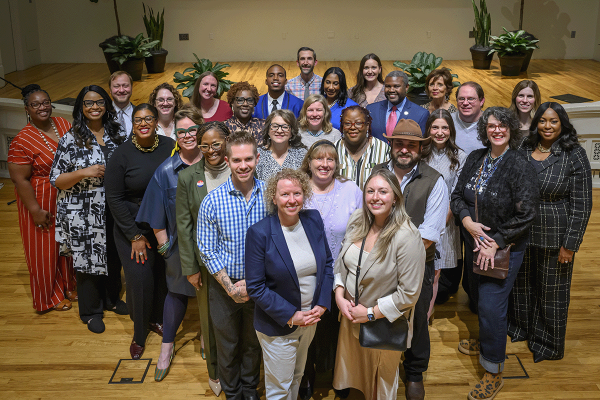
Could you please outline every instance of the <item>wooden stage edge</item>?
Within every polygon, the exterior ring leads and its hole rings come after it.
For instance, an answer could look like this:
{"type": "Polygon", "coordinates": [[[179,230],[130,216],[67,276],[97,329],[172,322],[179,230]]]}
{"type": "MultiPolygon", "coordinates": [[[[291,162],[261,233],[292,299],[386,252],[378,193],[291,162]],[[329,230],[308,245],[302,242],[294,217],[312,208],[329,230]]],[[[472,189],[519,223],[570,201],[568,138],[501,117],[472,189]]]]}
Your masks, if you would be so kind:
{"type": "MultiPolygon", "coordinates": [[[[108,384],[120,359],[129,360],[129,346],[133,333],[133,325],[129,317],[105,312],[106,331],[99,335],[89,332],[79,318],[77,304],[69,311],[38,314],[32,308],[28,269],[24,258],[15,203],[6,204],[14,199],[14,187],[10,179],[0,179],[4,186],[0,191],[0,352],[0,391],[3,399],[54,399],[60,397],[75,399],[215,398],[207,384],[208,373],[200,354],[198,311],[194,300],[190,301],[187,314],[176,338],[176,353],[171,371],[163,382],[154,382],[153,373],[160,350],[161,338],[153,333],[149,334],[144,358],[151,359],[149,371],[143,384],[108,384]]],[[[596,266],[600,255],[600,189],[595,189],[592,216],[582,245],[575,259],[567,333],[566,354],[563,360],[535,364],[525,342],[507,344],[508,359],[505,376],[525,376],[517,357],[529,378],[506,380],[497,400],[600,399],[600,269],[596,266]]],[[[445,304],[436,307],[435,320],[431,329],[431,360],[425,377],[426,399],[463,400],[482,374],[477,358],[460,354],[457,350],[458,340],[478,333],[477,317],[469,311],[466,296],[462,289],[445,304]]],[[[469,61],[447,61],[443,63],[458,73],[461,81],[474,80],[480,82],[486,91],[487,105],[507,105],[513,87],[520,79],[533,78],[540,86],[544,102],[552,95],[569,93],[600,101],[600,63],[590,60],[533,60],[528,74],[517,78],[501,78],[496,60],[489,71],[472,70],[469,61]]],[[[5,77],[20,86],[36,81],[49,91],[53,99],[76,96],[82,86],[93,83],[106,86],[108,72],[104,64],[48,64],[9,74],[5,77]]],[[[270,63],[231,63],[230,78],[235,81],[248,79],[264,92],[264,72],[270,63]]],[[[153,87],[164,81],[169,81],[175,71],[181,71],[190,64],[168,64],[165,74],[146,76],[134,85],[134,102],[146,99],[153,87]]],[[[318,400],[335,399],[330,386],[330,375],[322,374],[317,377],[317,389],[313,398],[318,400]]],[[[317,72],[321,75],[328,66],[339,65],[347,72],[356,70],[358,62],[319,62],[317,72]]],[[[122,362],[116,377],[138,377],[142,367],[122,362]]],[[[7,87],[0,89],[0,97],[19,98],[18,90],[7,87]]],[[[294,62],[282,63],[292,77],[298,73],[294,62]]],[[[352,391],[349,400],[364,398],[358,391],[352,391]]],[[[401,382],[397,399],[404,399],[404,387],[401,382]]],[[[391,62],[384,62],[384,73],[392,70],[391,62]]]]}

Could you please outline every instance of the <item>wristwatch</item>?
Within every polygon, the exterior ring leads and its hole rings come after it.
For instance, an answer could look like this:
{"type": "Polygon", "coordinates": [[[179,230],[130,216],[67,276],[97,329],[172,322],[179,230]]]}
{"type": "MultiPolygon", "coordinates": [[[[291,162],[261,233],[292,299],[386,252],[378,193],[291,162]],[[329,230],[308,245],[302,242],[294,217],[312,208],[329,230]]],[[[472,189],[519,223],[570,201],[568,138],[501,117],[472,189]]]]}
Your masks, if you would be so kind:
{"type": "Polygon", "coordinates": [[[367,310],[367,316],[369,321],[375,321],[376,317],[375,319],[373,308],[374,307],[369,307],[367,310]]]}

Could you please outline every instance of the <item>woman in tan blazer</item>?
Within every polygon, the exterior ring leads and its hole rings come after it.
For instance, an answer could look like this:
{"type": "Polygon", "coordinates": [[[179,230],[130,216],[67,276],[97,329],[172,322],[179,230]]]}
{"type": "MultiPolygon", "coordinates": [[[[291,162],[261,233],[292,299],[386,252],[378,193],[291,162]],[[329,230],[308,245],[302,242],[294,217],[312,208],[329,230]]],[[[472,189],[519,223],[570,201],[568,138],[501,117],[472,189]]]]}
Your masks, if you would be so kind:
{"type": "Polygon", "coordinates": [[[412,311],[419,297],[425,266],[425,251],[419,231],[410,221],[404,207],[404,200],[397,177],[386,168],[373,172],[366,182],[363,197],[363,208],[354,212],[349,221],[346,236],[335,265],[335,292],[336,302],[342,314],[333,385],[336,390],[352,387],[362,391],[366,399],[384,399],[395,398],[398,387],[398,371],[402,353],[398,351],[382,350],[361,347],[358,340],[360,324],[386,317],[391,322],[403,316],[409,320],[408,348],[412,337],[412,311]],[[365,238],[359,281],[359,304],[354,305],[354,298],[357,266],[362,243],[365,238]]]}

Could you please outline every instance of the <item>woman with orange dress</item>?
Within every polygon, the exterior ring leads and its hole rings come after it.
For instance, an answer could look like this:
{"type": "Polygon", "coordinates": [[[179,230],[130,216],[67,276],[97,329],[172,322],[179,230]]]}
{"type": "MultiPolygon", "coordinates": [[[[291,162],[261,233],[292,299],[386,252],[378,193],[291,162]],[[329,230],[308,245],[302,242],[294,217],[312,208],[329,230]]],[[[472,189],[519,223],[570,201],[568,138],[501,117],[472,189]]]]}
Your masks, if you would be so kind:
{"type": "Polygon", "coordinates": [[[77,299],[74,275],[71,258],[60,256],[59,245],[55,240],[54,216],[56,212],[56,203],[57,191],[49,182],[50,170],[59,140],[72,126],[68,121],[59,117],[51,117],[52,107],[49,94],[36,84],[30,84],[22,90],[23,99],[30,121],[11,142],[8,157],[8,168],[11,179],[15,186],[20,227],[26,261],[30,275],[30,283],[34,309],[39,312],[53,309],[62,311],[71,309],[71,302],[77,299]]]}

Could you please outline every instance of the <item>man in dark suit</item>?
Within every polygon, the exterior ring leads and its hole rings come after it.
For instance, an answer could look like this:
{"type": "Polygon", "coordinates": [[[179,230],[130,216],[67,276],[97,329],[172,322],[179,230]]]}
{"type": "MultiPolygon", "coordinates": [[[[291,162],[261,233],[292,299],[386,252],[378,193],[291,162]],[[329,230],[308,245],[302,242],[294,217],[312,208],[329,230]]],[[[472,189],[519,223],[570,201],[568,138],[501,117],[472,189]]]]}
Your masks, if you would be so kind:
{"type": "Polygon", "coordinates": [[[272,111],[279,109],[287,109],[293,112],[296,118],[298,118],[303,105],[303,101],[285,91],[286,82],[287,82],[285,69],[278,64],[274,64],[267,70],[266,79],[266,84],[268,88],[268,92],[260,97],[258,102],[254,110],[253,117],[261,119],[265,119],[270,115],[272,111]]]}
{"type": "Polygon", "coordinates": [[[122,71],[117,71],[112,74],[109,80],[109,84],[111,95],[113,99],[113,105],[115,109],[117,120],[122,127],[128,138],[131,136],[132,130],[132,113],[135,106],[130,101],[132,94],[133,81],[129,73],[122,71]]]}
{"type": "Polygon", "coordinates": [[[373,136],[381,140],[385,141],[384,134],[391,135],[397,123],[401,119],[407,119],[412,120],[418,123],[423,133],[426,125],[426,121],[429,116],[429,112],[425,109],[410,101],[406,98],[406,94],[409,87],[407,75],[403,71],[394,70],[387,75],[384,82],[384,89],[386,100],[368,105],[367,109],[372,117],[371,130],[373,136]]]}

